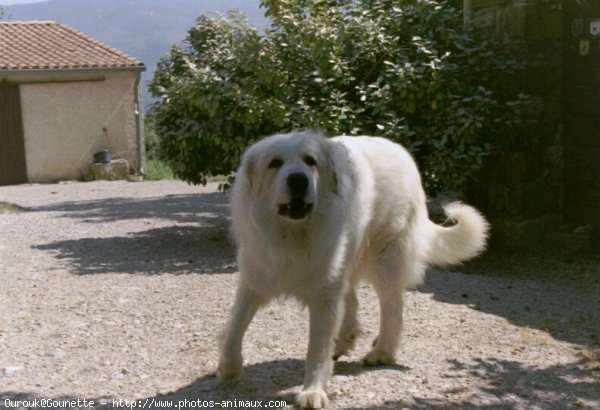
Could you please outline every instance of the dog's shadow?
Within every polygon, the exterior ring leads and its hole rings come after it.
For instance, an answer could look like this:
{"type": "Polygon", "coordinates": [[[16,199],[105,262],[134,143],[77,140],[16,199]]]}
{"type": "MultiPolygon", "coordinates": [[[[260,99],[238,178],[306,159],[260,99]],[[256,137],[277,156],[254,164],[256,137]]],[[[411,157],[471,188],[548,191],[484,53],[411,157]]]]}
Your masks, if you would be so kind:
{"type": "MultiPolygon", "coordinates": [[[[295,396],[300,392],[303,382],[305,361],[297,359],[285,359],[258,363],[245,366],[241,377],[237,380],[223,382],[219,381],[214,373],[208,374],[199,378],[192,383],[174,392],[161,396],[157,396],[149,399],[157,402],[161,400],[173,403],[181,403],[186,401],[210,401],[222,403],[226,401],[240,400],[249,401],[260,401],[264,404],[270,401],[283,401],[290,405],[294,403],[295,396]]],[[[371,367],[366,367],[361,362],[347,361],[335,361],[334,375],[351,376],[374,370],[395,370],[404,372],[410,369],[406,366],[398,365],[371,367]]]]}
{"type": "MultiPolygon", "coordinates": [[[[259,401],[263,407],[268,405],[274,408],[279,408],[293,405],[296,395],[301,391],[304,374],[304,360],[296,359],[285,359],[258,363],[245,366],[242,376],[238,380],[223,382],[219,381],[214,373],[205,374],[189,384],[169,393],[138,399],[135,405],[158,408],[169,407],[185,408],[194,407],[229,407],[246,408],[245,402],[256,407],[259,401]],[[281,406],[277,407],[275,401],[281,406]]],[[[404,372],[411,369],[400,365],[373,367],[366,367],[359,362],[347,361],[342,361],[335,362],[334,376],[353,376],[365,372],[379,370],[395,370],[404,372]]],[[[0,397],[5,400],[25,400],[30,401],[43,398],[34,393],[0,390],[0,397]]],[[[112,399],[100,398],[94,398],[97,410],[117,409],[112,399]]],[[[56,399],[67,400],[74,400],[78,398],[64,396],[56,399]]]]}

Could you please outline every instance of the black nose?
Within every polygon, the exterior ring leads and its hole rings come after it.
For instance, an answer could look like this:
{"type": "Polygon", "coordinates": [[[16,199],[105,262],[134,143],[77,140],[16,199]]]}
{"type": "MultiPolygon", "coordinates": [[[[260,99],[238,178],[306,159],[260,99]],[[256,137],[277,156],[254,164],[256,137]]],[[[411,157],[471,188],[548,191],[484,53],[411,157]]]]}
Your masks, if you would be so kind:
{"type": "Polygon", "coordinates": [[[288,175],[287,180],[287,184],[290,190],[290,195],[291,193],[292,198],[303,198],[306,194],[308,188],[309,182],[308,177],[303,173],[299,172],[295,172],[288,175]]]}

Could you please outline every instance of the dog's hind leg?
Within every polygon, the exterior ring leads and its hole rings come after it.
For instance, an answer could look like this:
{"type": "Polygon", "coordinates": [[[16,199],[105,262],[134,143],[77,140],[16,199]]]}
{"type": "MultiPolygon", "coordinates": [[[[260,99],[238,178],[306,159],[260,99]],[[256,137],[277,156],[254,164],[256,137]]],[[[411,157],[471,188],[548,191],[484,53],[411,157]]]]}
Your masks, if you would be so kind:
{"type": "Polygon", "coordinates": [[[240,282],[238,288],[236,298],[231,312],[229,320],[224,330],[220,336],[220,354],[217,372],[217,376],[222,380],[228,380],[238,378],[241,373],[243,364],[242,349],[242,343],[243,337],[252,319],[261,305],[265,302],[264,297],[249,289],[240,282]]]}
{"type": "Polygon", "coordinates": [[[333,358],[336,360],[345,353],[353,348],[356,340],[360,334],[360,330],[357,319],[358,301],[354,286],[351,286],[347,293],[345,298],[344,315],[339,334],[336,340],[335,350],[333,358]]]}
{"type": "Polygon", "coordinates": [[[397,247],[389,246],[377,260],[375,269],[370,278],[378,295],[380,304],[380,325],[379,334],[373,344],[373,348],[363,359],[364,364],[372,366],[394,364],[396,354],[400,341],[403,323],[403,312],[405,287],[402,280],[410,269],[421,268],[410,262],[409,258],[402,257],[397,247]]]}

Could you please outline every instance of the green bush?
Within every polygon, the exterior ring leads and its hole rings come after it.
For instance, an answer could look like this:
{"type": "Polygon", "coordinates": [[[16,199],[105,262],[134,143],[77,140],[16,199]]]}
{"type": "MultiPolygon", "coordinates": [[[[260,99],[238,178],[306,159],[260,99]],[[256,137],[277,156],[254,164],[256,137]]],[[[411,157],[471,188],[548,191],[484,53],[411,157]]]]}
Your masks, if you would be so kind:
{"type": "Polygon", "coordinates": [[[146,160],[145,178],[149,180],[155,180],[172,179],[174,175],[167,163],[160,159],[159,150],[160,149],[159,138],[155,129],[155,118],[152,109],[145,114],[144,123],[145,148],[146,160]]]}
{"type": "Polygon", "coordinates": [[[147,159],[154,159],[158,158],[159,142],[159,137],[156,131],[155,118],[153,110],[149,110],[144,116],[144,132],[145,154],[147,159]]]}
{"type": "Polygon", "coordinates": [[[442,189],[458,189],[478,172],[485,157],[496,147],[508,141],[520,122],[524,98],[500,79],[518,69],[517,63],[463,29],[461,12],[451,5],[457,1],[409,0],[263,0],[262,4],[271,20],[271,27],[260,34],[241,14],[231,13],[225,18],[200,17],[182,44],[176,47],[159,63],[150,89],[160,102],[154,107],[160,157],[168,163],[178,177],[193,183],[205,183],[210,175],[226,175],[235,170],[244,147],[267,134],[309,127],[319,128],[328,134],[380,135],[401,143],[411,150],[423,172],[426,188],[432,193],[442,189]]]}

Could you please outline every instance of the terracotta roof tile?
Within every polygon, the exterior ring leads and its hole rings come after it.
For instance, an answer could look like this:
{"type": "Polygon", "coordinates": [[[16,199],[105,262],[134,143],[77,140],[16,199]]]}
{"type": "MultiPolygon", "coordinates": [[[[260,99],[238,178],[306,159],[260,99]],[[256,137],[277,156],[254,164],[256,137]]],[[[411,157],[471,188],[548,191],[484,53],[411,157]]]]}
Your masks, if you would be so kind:
{"type": "Polygon", "coordinates": [[[49,21],[42,22],[36,21],[26,22],[0,22],[0,70],[43,70],[68,69],[121,68],[144,68],[144,64],[136,59],[72,28],[65,25],[49,21]]]}

